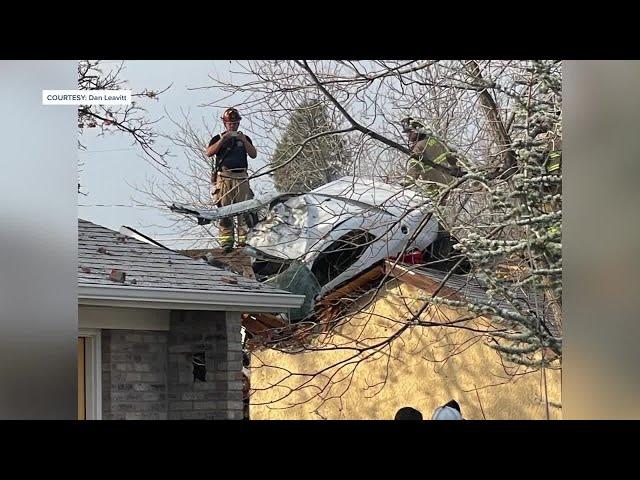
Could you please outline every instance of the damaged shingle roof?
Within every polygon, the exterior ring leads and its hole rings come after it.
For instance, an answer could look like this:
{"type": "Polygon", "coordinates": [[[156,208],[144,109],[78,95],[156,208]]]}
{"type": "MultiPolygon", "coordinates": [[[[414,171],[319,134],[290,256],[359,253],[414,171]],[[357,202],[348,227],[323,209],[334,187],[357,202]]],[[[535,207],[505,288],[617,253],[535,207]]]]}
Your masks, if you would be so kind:
{"type": "Polygon", "coordinates": [[[78,285],[99,285],[198,290],[219,292],[224,291],[274,293],[282,294],[287,292],[264,285],[256,281],[210,265],[203,260],[194,259],[132,238],[85,220],[78,219],[78,285]],[[120,270],[126,274],[124,283],[113,281],[109,277],[113,269],[120,270]]]}
{"type": "MultiPolygon", "coordinates": [[[[453,274],[448,277],[445,285],[447,290],[439,292],[440,297],[447,298],[451,296],[445,292],[452,292],[471,302],[479,304],[493,304],[508,311],[514,311],[513,305],[503,299],[491,299],[487,293],[487,288],[477,279],[464,275],[453,274]]],[[[529,287],[527,293],[523,292],[515,298],[524,303],[542,319],[552,335],[557,336],[562,336],[562,327],[557,321],[551,309],[547,307],[543,292],[529,287]]],[[[395,277],[402,281],[407,279],[406,275],[420,275],[429,278],[439,285],[449,273],[429,268],[411,266],[399,264],[397,270],[404,271],[405,275],[395,277]]]]}

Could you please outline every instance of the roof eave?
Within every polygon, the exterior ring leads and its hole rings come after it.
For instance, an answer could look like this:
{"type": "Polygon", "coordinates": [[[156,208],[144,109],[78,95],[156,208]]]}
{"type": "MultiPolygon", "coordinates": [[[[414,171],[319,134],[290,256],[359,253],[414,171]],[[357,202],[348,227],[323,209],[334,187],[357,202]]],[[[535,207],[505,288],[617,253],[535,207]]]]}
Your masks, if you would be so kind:
{"type": "Polygon", "coordinates": [[[233,291],[210,291],[181,289],[137,287],[102,285],[78,285],[78,303],[82,305],[183,310],[209,310],[250,312],[286,312],[290,309],[300,307],[304,301],[304,296],[284,293],[251,292],[233,291]]]}

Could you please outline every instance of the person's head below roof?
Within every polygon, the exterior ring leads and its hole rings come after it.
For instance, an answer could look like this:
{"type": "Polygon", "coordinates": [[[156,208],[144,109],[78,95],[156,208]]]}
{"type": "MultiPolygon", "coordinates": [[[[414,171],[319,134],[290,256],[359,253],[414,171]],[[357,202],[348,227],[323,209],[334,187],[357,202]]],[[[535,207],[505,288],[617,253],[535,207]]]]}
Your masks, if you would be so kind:
{"type": "Polygon", "coordinates": [[[423,416],[422,416],[421,412],[411,407],[403,407],[398,410],[395,416],[394,420],[423,420],[423,416]]]}
{"type": "Polygon", "coordinates": [[[454,400],[450,400],[450,401],[435,410],[431,419],[434,420],[463,420],[460,407],[458,403],[454,400]]]}

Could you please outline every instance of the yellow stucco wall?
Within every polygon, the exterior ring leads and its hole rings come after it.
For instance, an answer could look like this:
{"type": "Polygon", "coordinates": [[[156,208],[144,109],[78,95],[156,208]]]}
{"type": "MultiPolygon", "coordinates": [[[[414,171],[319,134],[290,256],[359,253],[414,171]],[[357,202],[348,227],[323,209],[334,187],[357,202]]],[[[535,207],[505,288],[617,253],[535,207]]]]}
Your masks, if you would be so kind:
{"type": "MultiPolygon", "coordinates": [[[[558,368],[528,373],[524,366],[503,366],[498,353],[485,344],[485,337],[467,330],[448,327],[411,328],[403,332],[391,346],[359,363],[354,372],[355,360],[340,369],[330,367],[357,354],[352,348],[374,345],[398,331],[412,312],[417,312],[422,304],[419,290],[407,285],[391,283],[363,308],[361,312],[351,317],[332,334],[319,337],[314,345],[323,350],[291,354],[268,349],[254,352],[251,362],[251,419],[392,419],[399,408],[406,406],[417,408],[427,420],[435,408],[451,399],[456,399],[461,406],[464,418],[472,419],[546,419],[548,410],[550,419],[561,419],[561,373],[558,368]]],[[[463,318],[463,312],[430,306],[421,317],[425,320],[444,322],[463,318]]],[[[469,320],[458,325],[482,330],[487,325],[481,320],[469,320]]]]}

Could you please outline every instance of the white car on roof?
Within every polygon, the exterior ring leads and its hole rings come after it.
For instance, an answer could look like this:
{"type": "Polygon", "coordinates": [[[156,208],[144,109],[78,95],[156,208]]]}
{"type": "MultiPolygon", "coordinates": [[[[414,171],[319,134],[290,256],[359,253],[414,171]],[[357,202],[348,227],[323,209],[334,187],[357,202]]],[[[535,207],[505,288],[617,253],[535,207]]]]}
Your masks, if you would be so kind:
{"type": "Polygon", "coordinates": [[[411,189],[374,180],[355,177],[344,177],[306,193],[300,194],[276,194],[260,200],[256,199],[209,210],[199,210],[188,207],[173,205],[172,210],[195,215],[202,224],[238,214],[253,215],[253,227],[247,237],[247,250],[254,258],[254,269],[258,275],[274,275],[296,261],[306,265],[318,281],[322,294],[338,286],[383,259],[413,250],[425,251],[438,237],[438,222],[431,214],[432,208],[430,199],[411,189]],[[256,217],[255,212],[266,208],[266,215],[256,217]]]}

